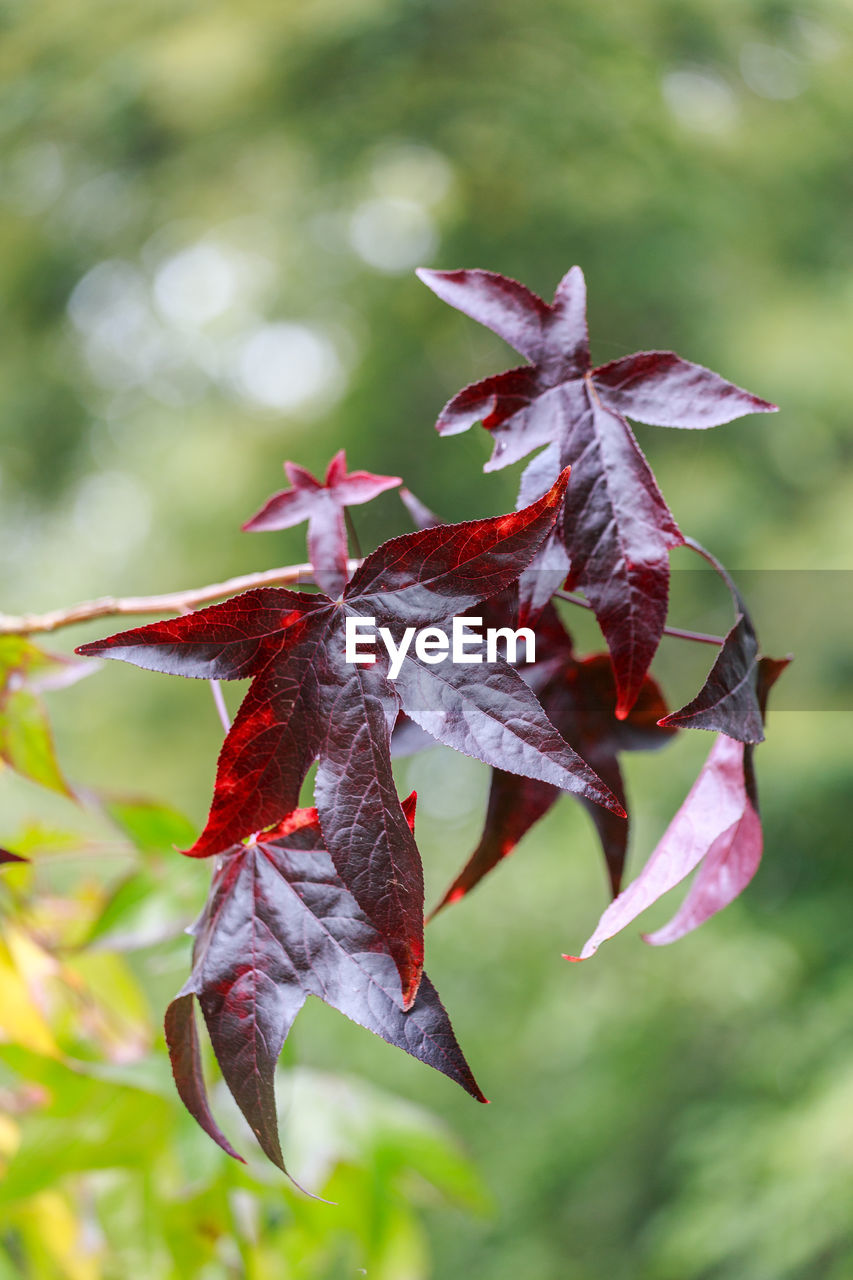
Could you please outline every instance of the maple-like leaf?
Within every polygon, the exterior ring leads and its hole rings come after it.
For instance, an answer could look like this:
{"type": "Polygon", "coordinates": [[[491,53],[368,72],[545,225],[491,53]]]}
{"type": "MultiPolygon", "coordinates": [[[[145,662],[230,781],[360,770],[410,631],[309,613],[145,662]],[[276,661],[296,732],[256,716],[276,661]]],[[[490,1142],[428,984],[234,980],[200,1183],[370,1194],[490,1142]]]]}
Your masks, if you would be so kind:
{"type": "Polygon", "coordinates": [[[344,513],[344,507],[366,503],[385,491],[402,483],[400,477],[376,475],[365,471],[347,472],[345,450],[340,450],[330,461],[323,483],[296,463],[284,462],[284,468],[292,488],[274,493],[254,516],[242,526],[245,531],[267,531],[289,528],[308,520],[308,551],[317,584],[325,594],[333,598],[339,595],[347,580],[347,555],[348,545],[344,513]]]}
{"type": "Polygon", "coordinates": [[[408,648],[393,679],[388,658],[379,647],[374,665],[346,662],[346,618],[374,618],[394,645],[402,643],[403,629],[435,626],[507,587],[529,561],[552,524],[568,479],[567,471],[544,497],[518,513],[416,532],[387,542],[364,560],[338,601],[279,588],[258,589],[195,613],[129,631],[82,647],[78,652],[121,659],[147,669],[208,679],[254,678],[221,750],[212,805],[205,829],[189,853],[198,857],[218,854],[278,821],[298,805],[300,789],[310,765],[319,756],[315,797],[324,838],[340,878],[387,943],[400,971],[404,1008],[415,998],[423,962],[423,877],[417,846],[401,812],[391,770],[390,734],[401,710],[438,740],[488,763],[551,783],[623,812],[609,790],[552,726],[530,689],[506,661],[482,666],[429,665],[408,648]]]}
{"type": "MultiPolygon", "coordinates": [[[[616,691],[612,666],[606,653],[577,660],[572,650],[571,641],[552,605],[542,615],[536,629],[538,663],[546,672],[546,681],[537,694],[549,719],[566,739],[572,743],[627,810],[627,804],[618,759],[619,752],[657,749],[670,741],[675,731],[657,726],[666,705],[656,681],[647,676],[628,718],[620,721],[615,717],[616,691]]],[[[561,792],[550,784],[494,769],[484,827],[478,846],[432,913],[464,897],[491,870],[514,850],[520,840],[557,800],[561,792]]],[[[613,895],[618,894],[627,847],[629,822],[581,797],[595,824],[605,858],[613,895]]]]}
{"type": "MultiPolygon", "coordinates": [[[[672,920],[665,926],[644,938],[653,945],[669,944],[693,930],[733,901],[753,879],[762,856],[762,835],[753,765],[754,746],[719,733],[693,787],[637,878],[606,910],[577,959],[590,958],[602,943],[622,930],[650,905],[699,867],[687,896],[672,920]]],[[[758,662],[757,683],[760,712],[764,717],[768,692],[789,661],[764,658],[758,662]]]]}
{"type": "MultiPolygon", "coordinates": [[[[441,412],[436,426],[442,434],[457,434],[479,421],[494,437],[493,455],[484,469],[493,470],[522,459],[539,446],[548,445],[547,455],[534,459],[522,481],[525,503],[532,499],[531,488],[547,489],[562,466],[573,465],[572,483],[566,497],[563,531],[571,584],[584,589],[605,635],[616,674],[618,690],[617,717],[625,717],[635,701],[662,634],[667,610],[669,571],[668,552],[684,540],[625,418],[669,427],[704,428],[716,426],[748,413],[770,411],[776,407],[731,384],[709,370],[669,352],[641,352],[593,369],[589,354],[584,276],[576,266],[562,279],[550,305],[516,281],[485,271],[418,271],[420,277],[440,298],[488,327],[519,351],[530,363],[475,383],[455,395],[441,412]]],[[[538,592],[529,578],[523,582],[522,596],[532,616],[548,599],[550,581],[559,585],[560,562],[551,539],[545,550],[552,562],[538,592]]]]}
{"type": "Polygon", "coordinates": [[[726,636],[703,686],[694,698],[683,707],[659,721],[663,727],[704,729],[723,733],[743,743],[756,744],[764,741],[762,699],[767,693],[760,688],[761,671],[758,641],[754,625],[743,599],[730,575],[719,561],[692,539],[686,539],[687,543],[709,561],[728,587],[735,607],[735,622],[726,636]]]}
{"type": "MultiPolygon", "coordinates": [[[[209,1135],[231,1155],[237,1155],[212,1117],[204,1085],[193,1008],[194,998],[199,1002],[222,1074],[267,1157],[286,1172],[277,1127],[274,1072],[283,1044],[307,996],[314,996],[458,1083],[477,1100],[486,1102],[465,1060],[436,991],[425,974],[412,1007],[406,1013],[399,1008],[397,970],[381,936],[343,884],[323,843],[316,809],[296,810],[277,828],[228,851],[216,869],[207,905],[195,928],[192,974],[166,1016],[167,1039],[177,1088],[186,1106],[209,1135]]],[[[413,795],[401,806],[401,820],[414,827],[413,795]]]]}

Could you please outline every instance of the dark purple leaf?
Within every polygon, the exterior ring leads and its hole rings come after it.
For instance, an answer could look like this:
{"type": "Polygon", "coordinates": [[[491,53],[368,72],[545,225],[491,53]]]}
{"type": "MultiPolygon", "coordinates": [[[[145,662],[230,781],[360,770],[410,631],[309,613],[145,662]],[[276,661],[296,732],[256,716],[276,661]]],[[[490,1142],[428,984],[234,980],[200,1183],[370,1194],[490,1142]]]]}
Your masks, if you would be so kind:
{"type": "Polygon", "coordinates": [[[243,1158],[235,1151],[214,1120],[210,1107],[202,1071],[200,1049],[194,1011],[193,994],[187,993],[177,996],[168,1006],[165,1018],[165,1035],[177,1091],[186,1108],[201,1127],[226,1153],[243,1163],[243,1158]]]}
{"type": "MultiPolygon", "coordinates": [[[[516,462],[540,446],[554,444],[558,451],[540,465],[542,485],[554,467],[574,466],[566,498],[563,534],[570,563],[570,583],[583,589],[595,611],[612,655],[619,693],[616,716],[626,717],[639,691],[662,634],[667,609],[670,550],[684,541],[623,414],[668,425],[710,426],[750,412],[767,412],[774,407],[669,352],[641,353],[596,369],[591,369],[585,315],[585,286],[582,271],[576,266],[562,279],[550,306],[517,282],[483,271],[419,271],[420,278],[444,300],[492,329],[529,359],[530,365],[485,379],[461,391],[443,409],[436,426],[442,434],[455,434],[480,421],[495,439],[488,471],[516,462]]],[[[531,617],[547,598],[547,579],[537,591],[535,577],[522,584],[522,602],[531,617]]],[[[527,471],[524,484],[532,490],[535,478],[527,471]]],[[[558,562],[549,571],[556,581],[558,562]]]]}
{"type": "Polygon", "coordinates": [[[723,733],[743,743],[756,744],[764,740],[763,724],[764,712],[758,689],[759,663],[759,647],[753,623],[742,597],[730,575],[718,561],[691,539],[687,542],[708,560],[729,588],[735,608],[735,623],[725,638],[719,653],[705,682],[696,697],[683,707],[664,718],[660,723],[666,727],[703,729],[723,733]]]}
{"type": "MultiPolygon", "coordinates": [[[[191,1008],[192,996],[198,998],[225,1080],[268,1157],[284,1170],[277,1123],[273,1073],[285,1039],[307,996],[315,996],[382,1038],[447,1075],[478,1100],[485,1101],[460,1050],[441,1002],[426,975],[408,1012],[400,1010],[398,971],[384,940],[344,886],[324,846],[316,810],[296,810],[279,828],[228,851],[216,870],[207,906],[196,928],[192,976],[167,1016],[167,1033],[174,1072],[181,1096],[199,1123],[229,1154],[235,1154],[212,1120],[204,1091],[191,1008]]],[[[397,809],[410,837],[414,796],[397,809]]]]}
{"type": "MultiPolygon", "coordinates": [[[[647,676],[630,716],[621,722],[615,718],[616,691],[611,663],[605,653],[578,661],[571,655],[570,640],[552,609],[542,616],[548,623],[548,633],[537,627],[537,650],[547,667],[550,654],[559,654],[559,665],[540,693],[543,709],[564,738],[574,743],[582,756],[626,809],[625,795],[618,764],[619,751],[655,749],[667,743],[674,734],[656,725],[665,704],[656,682],[647,676]]],[[[527,831],[547,813],[560,794],[560,789],[543,781],[535,781],[494,769],[485,826],[476,850],[433,912],[463,897],[514,848],[527,831]]],[[[610,808],[602,808],[583,793],[580,797],[593,818],[604,853],[613,892],[618,892],[628,839],[628,822],[610,808]]]]}
{"type": "Polygon", "coordinates": [[[588,797],[596,805],[604,804],[625,815],[610,793],[543,713],[543,707],[522,678],[507,662],[483,664],[477,679],[472,679],[468,669],[449,662],[432,668],[415,662],[404,664],[396,684],[408,715],[436,740],[498,768],[588,797]]]}
{"type": "Polygon", "coordinates": [[[684,360],[674,353],[665,351],[648,351],[621,358],[596,369],[593,374],[596,387],[605,403],[613,410],[639,422],[660,426],[693,429],[704,429],[724,424],[750,413],[775,411],[775,406],[728,382],[707,368],[684,360]]]}

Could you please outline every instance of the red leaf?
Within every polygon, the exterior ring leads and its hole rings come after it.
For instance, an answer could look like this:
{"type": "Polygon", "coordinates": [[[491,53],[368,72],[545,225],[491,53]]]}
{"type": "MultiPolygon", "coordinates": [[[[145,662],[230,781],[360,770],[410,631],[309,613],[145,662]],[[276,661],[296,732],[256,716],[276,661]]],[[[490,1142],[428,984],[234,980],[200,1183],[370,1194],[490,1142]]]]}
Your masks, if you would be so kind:
{"type": "Polygon", "coordinates": [[[345,450],[340,450],[331,461],[323,484],[302,467],[290,462],[283,464],[292,488],[273,494],[258,513],[242,526],[245,531],[266,531],[291,527],[308,520],[308,549],[317,584],[332,599],[339,595],[347,581],[347,539],[343,507],[368,502],[383,492],[401,484],[400,477],[382,476],[363,471],[347,473],[345,450]]]}
{"type": "Polygon", "coordinates": [[[254,675],[254,681],[223,745],[209,820],[191,855],[216,855],[273,823],[297,805],[300,786],[314,757],[320,758],[315,795],[327,846],[344,884],[379,931],[399,969],[405,1007],[415,998],[423,957],[423,893],[420,863],[411,833],[402,820],[391,771],[389,743],[392,727],[401,709],[440,739],[494,763],[545,779],[619,810],[618,803],[579,757],[561,739],[521,680],[506,665],[490,667],[486,680],[465,682],[451,674],[437,684],[434,668],[407,651],[398,680],[391,680],[388,661],[379,652],[375,666],[346,663],[344,636],[346,617],[372,617],[398,639],[401,627],[434,625],[505,589],[530,560],[554,521],[569,476],[565,472],[549,492],[522,512],[454,526],[441,526],[392,540],[367,557],[346,588],[342,601],[277,589],[250,592],[225,603],[83,646],[81,652],[119,658],[153,670],[223,679],[254,675]],[[441,722],[421,700],[434,698],[441,687],[444,715],[441,722]]]}
{"type": "MultiPolygon", "coordinates": [[[[733,901],[750,882],[758,868],[762,851],[762,834],[752,762],[754,747],[720,733],[695,783],[640,874],[606,910],[578,958],[585,959],[698,866],[699,871],[680,909],[667,926],[644,938],[654,946],[672,942],[690,932],[733,901]]],[[[788,660],[760,659],[757,678],[760,708],[763,716],[769,689],[787,665],[788,660]]]]}
{"type": "MultiPolygon", "coordinates": [[[[399,1009],[396,967],[383,938],[342,883],[324,846],[316,811],[302,809],[252,844],[232,847],[215,871],[208,903],[196,928],[192,976],[167,1014],[167,1035],[174,1074],[182,1099],[205,1130],[231,1154],[235,1154],[210,1115],[201,1075],[191,1002],[197,996],[225,1080],[268,1157],[286,1172],[279,1141],[274,1086],[275,1066],[288,1033],[307,996],[315,996],[374,1033],[456,1081],[477,1100],[485,1101],[463,1056],[441,1002],[425,975],[409,1012],[399,1009]]],[[[414,817],[414,796],[396,808],[406,829],[414,817]]]]}
{"type": "MultiPolygon", "coordinates": [[[[656,682],[647,676],[637,701],[626,721],[615,719],[616,692],[611,665],[606,653],[577,661],[571,653],[570,640],[553,608],[547,611],[537,632],[537,651],[546,670],[551,666],[550,654],[559,654],[558,664],[539,695],[547,716],[565,739],[575,744],[579,752],[625,808],[625,796],[618,764],[618,753],[627,750],[648,750],[663,746],[674,734],[656,725],[665,704],[656,682]]],[[[561,792],[546,781],[536,781],[494,769],[484,830],[476,850],[433,912],[463,897],[514,848],[529,829],[547,813],[561,792]]],[[[628,839],[628,823],[622,817],[580,795],[594,822],[602,845],[614,894],[618,892],[628,839]]]]}
{"type": "Polygon", "coordinates": [[[0,848],[0,865],[14,863],[25,863],[30,860],[5,849],[0,848]]]}
{"type": "MultiPolygon", "coordinates": [[[[561,282],[550,305],[513,280],[482,271],[418,272],[420,278],[444,300],[492,329],[529,359],[530,365],[485,379],[461,391],[443,409],[436,426],[442,434],[456,434],[479,421],[495,436],[494,451],[486,471],[518,461],[540,445],[557,445],[547,464],[537,459],[545,486],[553,468],[575,467],[566,499],[563,535],[571,563],[570,582],[582,588],[591,602],[608,643],[619,690],[616,716],[626,717],[637,696],[664,629],[668,595],[668,552],[683,539],[623,414],[672,426],[705,427],[775,407],[669,352],[643,353],[591,370],[585,315],[585,285],[581,270],[574,266],[561,282]]],[[[526,580],[521,596],[532,617],[548,596],[546,581],[537,593],[526,580]]],[[[524,483],[531,488],[534,480],[529,468],[524,483]]]]}

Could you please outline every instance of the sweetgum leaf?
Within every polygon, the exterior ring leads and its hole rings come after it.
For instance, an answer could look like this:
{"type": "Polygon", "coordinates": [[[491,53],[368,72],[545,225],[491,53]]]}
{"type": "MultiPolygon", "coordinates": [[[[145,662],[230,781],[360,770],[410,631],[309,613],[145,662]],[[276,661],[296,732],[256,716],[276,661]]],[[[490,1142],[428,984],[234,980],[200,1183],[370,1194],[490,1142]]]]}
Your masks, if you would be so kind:
{"type": "MultiPolygon", "coordinates": [[[[644,939],[655,946],[672,942],[692,931],[735,899],[749,883],[758,869],[762,852],[762,836],[753,766],[754,747],[720,732],[698,778],[638,877],[606,910],[578,958],[584,960],[695,869],[699,869],[685,900],[670,923],[644,939]]],[[[757,677],[762,715],[766,709],[767,692],[787,665],[787,660],[760,659],[757,677]]]]}
{"type": "Polygon", "coordinates": [[[210,1137],[228,1154],[242,1163],[244,1159],[233,1148],[214,1120],[207,1096],[202,1070],[200,1049],[195,1018],[193,994],[181,994],[169,1004],[165,1017],[164,1030],[174,1077],[179,1096],[192,1116],[210,1137]]]}
{"type": "Polygon", "coordinates": [[[336,598],[342,591],[347,579],[347,537],[344,516],[344,507],[368,502],[383,492],[402,483],[400,477],[382,476],[363,471],[347,473],[345,451],[341,450],[331,459],[324,482],[319,481],[305,469],[291,462],[285,462],[284,468],[292,487],[272,495],[265,504],[242,528],[246,531],[265,531],[286,528],[308,521],[308,551],[317,584],[329,597],[336,598]]]}
{"type": "MultiPolygon", "coordinates": [[[[570,638],[552,606],[544,612],[537,627],[537,664],[548,673],[539,696],[544,711],[562,736],[573,743],[625,808],[626,802],[618,761],[619,751],[656,749],[670,740],[674,731],[659,728],[657,722],[665,705],[656,681],[647,676],[635,704],[626,720],[615,719],[616,691],[612,668],[606,653],[579,660],[573,655],[570,638]]],[[[494,768],[485,823],[481,841],[432,914],[463,897],[514,848],[531,827],[550,810],[561,791],[547,782],[514,775],[500,768],[494,768]]],[[[596,825],[614,895],[618,892],[628,840],[628,821],[581,796],[596,825]]]]}
{"type": "Polygon", "coordinates": [[[687,542],[709,561],[728,586],[734,602],[736,616],[734,624],[726,636],[706,681],[698,693],[688,704],[661,720],[661,724],[667,727],[704,729],[723,733],[746,744],[756,744],[764,741],[763,722],[764,713],[759,694],[759,646],[754,625],[742,597],[730,575],[718,561],[692,540],[687,542]]]}
{"type": "Polygon", "coordinates": [[[189,853],[198,857],[219,854],[279,820],[297,806],[300,787],[313,760],[320,757],[315,796],[328,851],[345,886],[380,933],[399,970],[404,1008],[415,999],[423,961],[423,877],[417,847],[401,817],[390,762],[390,734],[401,709],[439,739],[495,764],[495,751],[510,752],[501,764],[577,792],[621,812],[619,804],[592,771],[560,737],[518,677],[505,663],[463,681],[457,672],[436,683],[435,668],[421,663],[410,648],[397,681],[390,680],[387,659],[379,648],[373,666],[346,663],[344,635],[346,616],[371,617],[398,637],[402,627],[436,625],[509,586],[535,553],[559,511],[568,477],[565,471],[547,494],[518,513],[412,533],[383,544],[356,570],[340,601],[274,588],[257,590],[189,615],[136,629],[82,647],[81,653],[114,657],[153,670],[214,679],[255,677],[220,753],[213,802],[205,829],[189,853]],[[442,688],[442,717],[422,704],[442,688]]]}
{"type": "MultiPolygon", "coordinates": [[[[410,1010],[399,1009],[397,969],[381,935],[346,889],[325,848],[316,809],[295,810],[278,828],[231,849],[216,868],[208,902],[196,927],[192,975],[167,1015],[167,1035],[175,1078],[182,1099],[200,1124],[229,1154],[235,1154],[212,1119],[201,1074],[192,1005],[193,996],[200,1003],[219,1065],[230,1089],[268,1157],[286,1172],[279,1141],[274,1085],[275,1065],[290,1029],[307,996],[315,996],[374,1033],[456,1081],[477,1100],[485,1101],[461,1052],[443,1006],[426,975],[410,1010]]],[[[414,795],[396,809],[411,835],[414,813],[414,795]]]]}
{"type": "MultiPolygon", "coordinates": [[[[536,459],[523,480],[526,502],[537,481],[547,488],[555,470],[572,464],[574,477],[566,496],[563,536],[570,563],[570,584],[584,589],[607,639],[619,690],[616,716],[625,717],[637,697],[661,636],[666,616],[669,574],[668,552],[684,540],[623,414],[667,426],[710,427],[749,413],[770,411],[775,407],[670,352],[645,352],[592,369],[588,347],[585,282],[579,267],[573,267],[558,285],[553,303],[548,304],[519,283],[486,271],[418,271],[420,278],[442,299],[493,330],[529,360],[530,364],[470,385],[449,401],[436,422],[440,434],[456,434],[479,422],[494,435],[494,449],[486,471],[504,467],[543,445],[557,445],[547,460],[536,459]]],[[[535,592],[528,577],[522,585],[522,601],[533,616],[548,598],[547,581],[535,592]]]]}

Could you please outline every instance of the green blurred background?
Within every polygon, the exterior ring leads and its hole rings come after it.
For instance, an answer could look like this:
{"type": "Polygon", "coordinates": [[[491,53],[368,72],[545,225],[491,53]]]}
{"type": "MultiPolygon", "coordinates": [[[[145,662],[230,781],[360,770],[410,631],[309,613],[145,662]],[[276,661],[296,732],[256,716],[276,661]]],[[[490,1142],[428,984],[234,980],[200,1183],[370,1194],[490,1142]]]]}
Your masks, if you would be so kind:
{"type": "MultiPolygon", "coordinates": [[[[445,1081],[311,1001],[284,1052],[282,1141],[295,1174],[340,1202],[338,1208],[304,1202],[257,1162],[239,1171],[184,1119],[172,1093],[158,1029],[165,1004],[187,974],[186,925],[204,897],[206,870],[169,851],[204,819],[221,731],[207,688],[113,665],[49,699],[61,764],[77,788],[118,795],[106,816],[4,773],[0,778],[0,841],[33,856],[33,867],[3,872],[5,1022],[0,1030],[0,1277],[341,1277],[575,1280],[846,1280],[853,1272],[853,963],[850,952],[851,655],[849,642],[853,481],[849,400],[853,311],[853,9],[841,0],[526,0],[267,0],[0,3],[0,553],[5,611],[46,609],[94,595],[171,590],[304,558],[301,530],[245,537],[238,527],[282,481],[284,457],[318,470],[344,445],[351,465],[402,475],[419,496],[450,520],[512,508],[518,469],[484,477],[485,432],[441,442],[431,427],[441,403],[463,384],[517,361],[496,337],[440,304],[411,274],[414,266],[483,266],[519,277],[547,296],[572,262],[587,272],[593,356],[597,364],[642,347],[673,348],[782,405],[779,413],[696,434],[643,428],[638,433],[681,526],[755,581],[768,650],[798,655],[776,698],[758,765],[766,832],[765,865],[742,900],[676,949],[646,949],[632,929],[585,966],[566,965],[605,905],[605,880],[588,818],[567,799],[479,891],[430,926],[427,963],[492,1106],[479,1109],[445,1081]],[[130,802],[149,795],[190,820],[130,802]]],[[[400,788],[416,787],[430,899],[443,888],[475,843],[488,785],[484,769],[438,749],[400,765],[400,788]]],[[[626,768],[635,811],[632,866],[640,866],[694,777],[709,741],[698,733],[626,768]]],[[[363,547],[410,527],[394,493],[354,513],[363,547]]],[[[659,668],[676,706],[708,661],[665,643],[659,668]]],[[[686,591],[681,625],[726,627],[725,600],[694,603],[686,591]]],[[[109,624],[60,633],[55,650],[113,630],[109,624]]],[[[252,1146],[220,1092],[216,1101],[242,1149],[252,1146]]]]}

